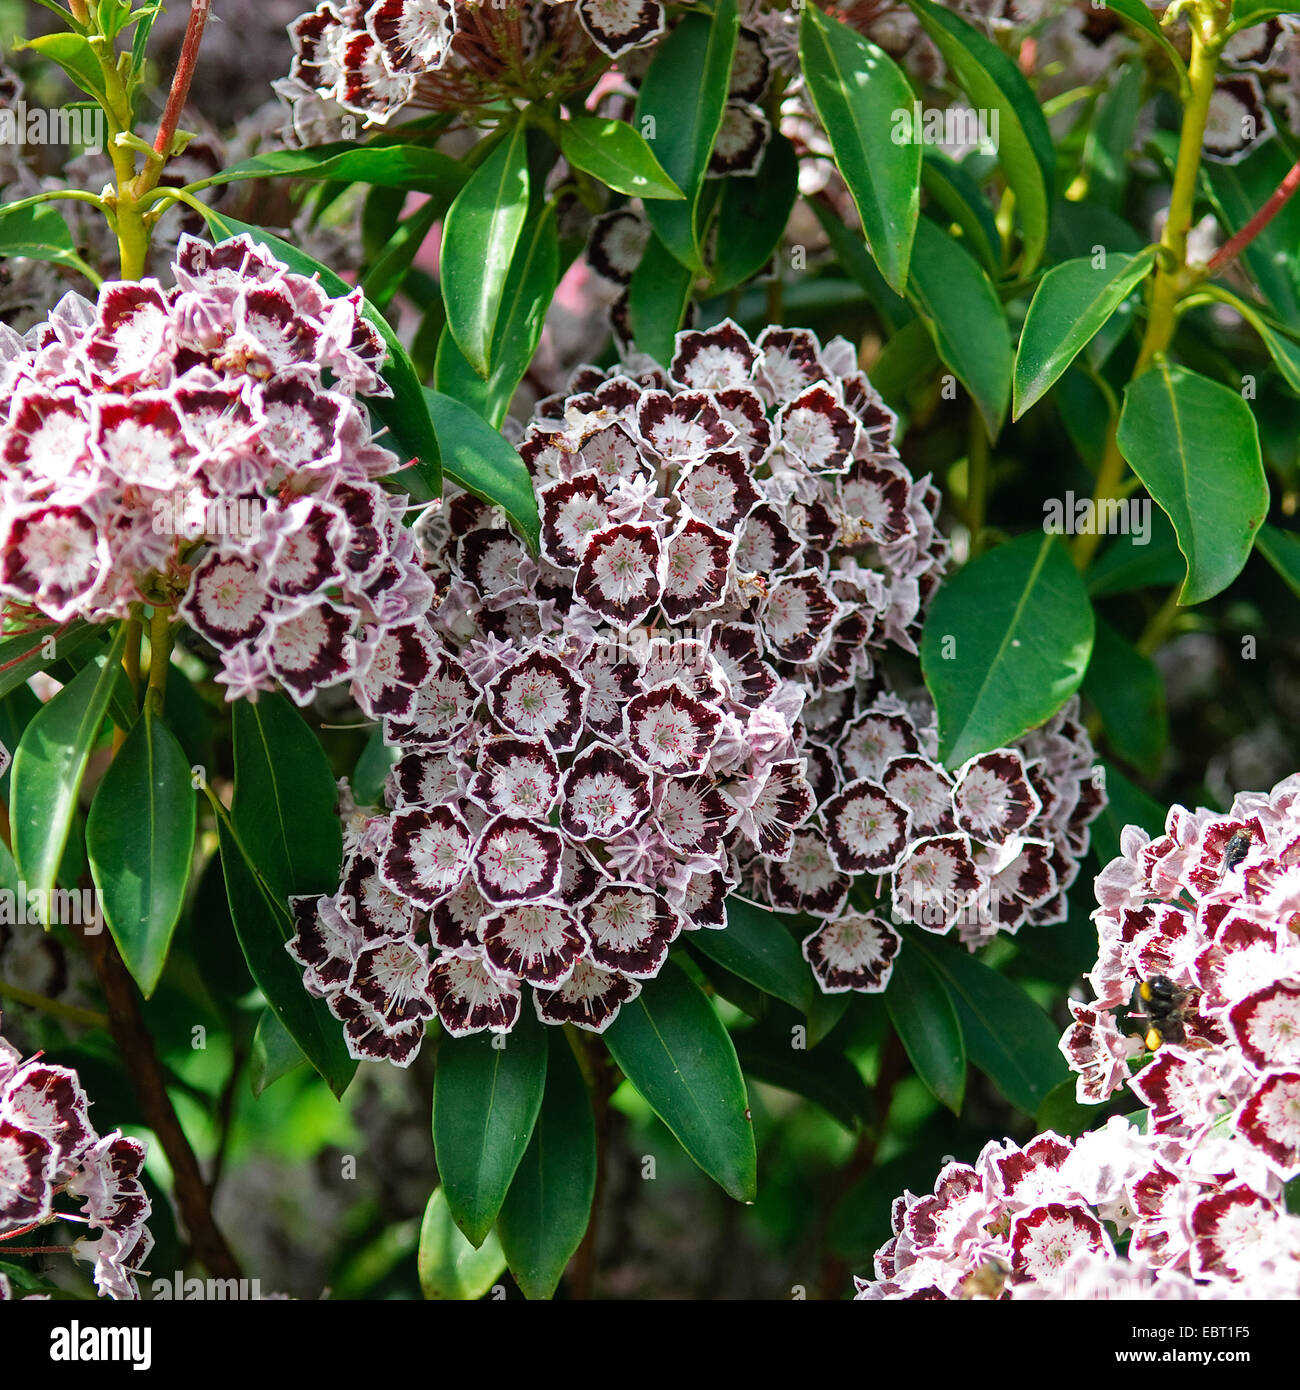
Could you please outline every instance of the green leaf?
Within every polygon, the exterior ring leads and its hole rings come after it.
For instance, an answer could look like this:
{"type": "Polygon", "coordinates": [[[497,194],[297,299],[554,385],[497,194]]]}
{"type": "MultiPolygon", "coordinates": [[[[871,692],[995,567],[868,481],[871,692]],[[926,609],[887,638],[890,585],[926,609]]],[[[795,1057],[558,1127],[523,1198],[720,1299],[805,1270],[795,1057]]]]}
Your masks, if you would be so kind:
{"type": "Polygon", "coordinates": [[[575,114],[559,123],[560,150],[569,164],[595,177],[611,189],[632,198],[683,200],[685,195],[664,170],[647,143],[635,129],[625,121],[575,114]]]}
{"type": "Polygon", "coordinates": [[[580,1244],[588,1227],[596,1185],[597,1153],[594,1121],[585,1083],[566,1036],[559,1030],[548,1030],[549,1042],[546,1087],[532,1137],[513,1179],[497,1221],[497,1233],[511,1273],[527,1299],[550,1299],[569,1261],[580,1244]]]}
{"type": "Polygon", "coordinates": [[[126,965],[146,998],[152,995],[164,967],[172,937],[185,900],[196,829],[195,797],[189,761],[171,731],[147,705],[106,771],[93,800],[86,822],[86,852],[106,921],[126,965]]]}
{"type": "Polygon", "coordinates": [[[524,1006],[510,1034],[479,1034],[461,1038],[444,1037],[439,1047],[433,1101],[433,1133],[437,1163],[452,1218],[473,1246],[482,1246],[498,1215],[531,1138],[542,1103],[548,1067],[546,1033],[532,1009],[524,1006]]]}
{"type": "Polygon", "coordinates": [[[103,628],[76,618],[61,627],[47,626],[33,631],[0,638],[0,698],[25,683],[30,677],[56,661],[67,657],[93,639],[103,638],[103,628]],[[46,645],[53,640],[54,654],[45,656],[46,645]]]}
{"type": "Polygon", "coordinates": [[[806,1012],[811,1002],[812,976],[795,940],[778,914],[731,896],[726,901],[727,928],[720,931],[703,930],[692,934],[690,944],[734,974],[792,1005],[801,1012],[806,1012]]]}
{"type": "Polygon", "coordinates": [[[242,700],[234,703],[233,724],[235,778],[230,817],[241,844],[251,853],[263,882],[283,900],[292,895],[330,893],[337,885],[342,853],[342,836],[337,811],[337,791],[329,762],[318,740],[294,705],[281,694],[262,694],[255,703],[242,700]]]}
{"type": "Polygon", "coordinates": [[[904,945],[896,960],[884,998],[891,1021],[919,1078],[940,1103],[956,1114],[961,1113],[966,1081],[966,1050],[961,1024],[943,979],[923,954],[904,945]]]}
{"type": "Polygon", "coordinates": [[[1102,867],[1120,853],[1121,832],[1126,825],[1139,825],[1155,838],[1164,832],[1166,808],[1132,782],[1110,762],[1103,761],[1106,804],[1091,827],[1092,848],[1102,867]]]}
{"type": "MultiPolygon", "coordinates": [[[[891,336],[886,351],[898,333],[916,320],[912,308],[886,284],[870,254],[860,233],[846,227],[835,212],[819,197],[806,200],[817,218],[846,274],[863,289],[891,336]]],[[[873,370],[873,384],[877,384],[873,370]]]]}
{"type": "Polygon", "coordinates": [[[939,719],[941,759],[952,768],[971,757],[1004,745],[1048,719],[1082,683],[1093,645],[1094,619],[1084,586],[1062,544],[1054,537],[1031,532],[966,564],[937,592],[923,631],[921,656],[924,678],[935,700],[939,719]]]}
{"type": "Polygon", "coordinates": [[[1257,534],[1255,547],[1265,558],[1296,596],[1300,598],[1300,538],[1293,533],[1282,530],[1266,522],[1257,534]]]}
{"type": "Polygon", "coordinates": [[[756,1195],[756,1151],[745,1085],[731,1039],[704,995],[671,959],[657,978],[646,983],[637,999],[625,1004],[604,1038],[616,1063],[697,1164],[737,1201],[752,1202],[756,1195]]]}
{"type": "Polygon", "coordinates": [[[308,1063],[297,1043],[280,1022],[273,1009],[268,1007],[262,1011],[253,1036],[249,1062],[250,1087],[254,1096],[259,1098],[265,1090],[277,1080],[308,1063]]]}
{"type": "Polygon", "coordinates": [[[356,1070],[356,1062],[348,1056],[341,1024],[333,1018],[324,1000],[313,998],[304,989],[301,971],[284,948],[295,929],[282,896],[266,884],[220,803],[211,798],[217,825],[222,866],[231,920],[250,974],[285,1029],[337,1097],[342,1095],[356,1070]]]}
{"type": "Polygon", "coordinates": [[[1089,257],[1070,261],[1050,269],[1040,282],[1026,317],[1015,364],[1015,404],[1012,418],[1019,419],[1048,390],[1153,268],[1157,248],[1149,247],[1138,256],[1108,253],[1100,270],[1089,257]]]}
{"type": "Polygon", "coordinates": [[[421,1227],[418,1257],[418,1277],[424,1298],[428,1300],[451,1301],[477,1301],[490,1291],[506,1268],[506,1258],[494,1233],[490,1234],[477,1249],[469,1243],[453,1221],[444,1189],[439,1186],[428,1200],[421,1227]]]}
{"type": "Polygon", "coordinates": [[[657,235],[652,233],[629,285],[628,310],[636,347],[666,367],[675,352],[675,335],[681,328],[693,289],[694,275],[664,244],[657,235]]]}
{"type": "Polygon", "coordinates": [[[1168,738],[1168,721],[1165,708],[1164,684],[1158,668],[1108,623],[1098,617],[1092,657],[1082,689],[1099,711],[1110,747],[1120,757],[1153,777],[1159,772],[1168,738]]]}
{"type": "Polygon", "coordinates": [[[1109,1111],[1100,1105],[1080,1105],[1076,1097],[1076,1078],[1072,1076],[1054,1087],[1039,1106],[1034,1119],[1034,1127],[1040,1134],[1049,1130],[1064,1137],[1075,1138],[1094,1127],[1108,1115],[1109,1111]]]}
{"type": "Polygon", "coordinates": [[[38,36],[18,45],[36,52],[57,64],[79,88],[102,103],[107,104],[104,74],[94,49],[87,38],[79,34],[63,32],[38,36]]]}
{"type": "Polygon", "coordinates": [[[724,179],[719,201],[712,271],[712,292],[723,293],[741,285],[764,268],[780,245],[798,192],[798,159],[790,142],[778,132],[772,132],[758,172],[749,176],[732,175],[724,179]]]}
{"type": "Polygon", "coordinates": [[[1149,510],[1149,527],[1146,532],[1136,531],[1114,537],[1088,569],[1086,578],[1089,595],[1095,599],[1147,588],[1167,589],[1182,579],[1186,569],[1173,528],[1163,511],[1153,505],[1149,510]]]}
{"type": "Polygon", "coordinates": [[[1144,0],[1107,0],[1107,7],[1127,19],[1136,26],[1158,41],[1178,70],[1182,72],[1184,64],[1181,57],[1144,0]]]}
{"type": "Polygon", "coordinates": [[[811,1004],[806,1013],[808,1047],[813,1050],[830,1035],[843,1018],[852,1000],[849,992],[827,995],[818,989],[813,992],[811,1004]]]}
{"type": "Polygon", "coordinates": [[[474,371],[446,328],[440,336],[435,368],[435,389],[476,409],[495,429],[500,427],[515,392],[535,354],[559,276],[559,252],[554,205],[548,204],[539,217],[531,220],[522,233],[508,275],[497,322],[491,355],[493,366],[486,381],[474,371]]]}
{"type": "Polygon", "coordinates": [[[1047,237],[1054,179],[1055,155],[1051,135],[1037,99],[1014,61],[963,19],[930,0],[907,0],[948,64],[976,111],[998,114],[999,161],[1016,199],[1016,210],[1021,222],[1024,243],[1019,267],[1021,274],[1030,274],[1040,261],[1047,237]]]}
{"type": "Polygon", "coordinates": [[[723,117],[739,25],[738,0],[717,0],[711,19],[702,13],[689,13],[655,46],[654,56],[642,80],[635,108],[635,126],[649,141],[664,172],[685,195],[681,201],[652,200],[645,206],[646,217],[667,251],[696,275],[705,272],[700,253],[701,232],[698,209],[709,161],[723,117]]]}
{"type": "Polygon", "coordinates": [[[0,208],[0,253],[7,257],[20,257],[66,265],[95,279],[93,273],[77,253],[65,219],[49,201],[10,210],[0,208]]]}
{"type": "Polygon", "coordinates": [[[525,126],[517,124],[469,179],[448,210],[444,224],[441,253],[441,277],[448,326],[465,357],[480,376],[486,378],[492,365],[491,350],[505,284],[527,213],[530,194],[525,126]]]}
{"type": "Polygon", "coordinates": [[[872,1097],[856,1067],[844,1055],[825,1049],[818,1051],[795,1047],[791,1036],[773,1035],[762,1029],[748,1029],[734,1038],[738,1059],[745,1075],[813,1101],[848,1131],[855,1132],[869,1122],[873,1114],[872,1097]]]}
{"type": "Polygon", "coordinates": [[[1088,199],[1096,204],[1117,212],[1128,179],[1128,158],[1134,147],[1137,124],[1142,107],[1142,94],[1145,81],[1145,65],[1135,60],[1122,67],[1117,77],[1099,99],[1084,144],[1083,161],[1088,183],[1088,199]]]}
{"type": "Polygon", "coordinates": [[[540,524],[532,481],[525,465],[512,445],[471,408],[460,401],[427,388],[422,388],[429,414],[445,446],[444,472],[457,484],[493,505],[502,507],[513,524],[536,553],[539,545],[540,524]]]}
{"type": "MultiPolygon", "coordinates": [[[[392,389],[392,396],[368,398],[368,405],[387,427],[394,447],[415,462],[395,475],[393,479],[416,500],[432,500],[442,491],[439,443],[424,400],[421,384],[406,350],[383,315],[373,305],[363,302],[362,313],[382,336],[389,354],[381,375],[392,389]]],[[[271,233],[204,207],[203,214],[213,235],[222,239],[245,233],[264,246],[296,273],[317,277],[326,294],[337,297],[347,296],[353,288],[322,264],[271,233]]]]}
{"type": "Polygon", "coordinates": [[[1236,391],[1185,369],[1161,360],[1126,388],[1117,437],[1121,452],[1151,495],[1173,523],[1188,571],[1178,602],[1185,605],[1197,604],[1224,590],[1244,567],[1257,531],[1268,513],[1269,493],[1260,452],[1258,431],[1251,409],[1236,391]]]}
{"type": "Polygon", "coordinates": [[[192,190],[247,180],[283,177],[321,181],[336,180],[432,194],[450,200],[464,185],[469,174],[460,162],[426,145],[398,144],[362,147],[350,142],[339,142],[300,150],[274,150],[255,155],[188,187],[192,190]]]}
{"type": "Polygon", "coordinates": [[[431,198],[397,226],[383,251],[362,277],[361,284],[368,301],[380,309],[386,308],[402,287],[411,266],[436,222],[445,215],[446,203],[442,199],[431,198]]]}
{"type": "Polygon", "coordinates": [[[400,751],[397,747],[386,744],[383,737],[383,729],[381,725],[373,730],[356,764],[352,779],[352,789],[357,806],[378,806],[382,800],[384,783],[391,768],[395,765],[400,751]]]}
{"type": "Polygon", "coordinates": [[[47,906],[69,838],[81,783],[105,718],[114,684],[120,673],[127,628],[123,622],[106,652],[97,657],[49,700],[27,726],[15,752],[11,776],[11,820],[13,856],[29,892],[36,891],[47,906]]]}
{"type": "Polygon", "coordinates": [[[910,933],[906,944],[917,946],[942,978],[955,1007],[970,1061],[992,1081],[1004,1097],[1019,1109],[1033,1116],[1049,1093],[1069,1074],[1058,1047],[1060,1031],[1050,1018],[1020,987],[959,948],[925,941],[910,933]]]}
{"type": "Polygon", "coordinates": [[[972,395],[991,439],[997,438],[1011,393],[1012,355],[1011,337],[1003,306],[989,278],[966,248],[927,218],[918,224],[908,295],[931,331],[939,356],[972,395]]]}
{"type": "Polygon", "coordinates": [[[884,51],[850,27],[827,15],[815,5],[804,6],[799,35],[800,64],[814,107],[827,133],[837,165],[858,210],[865,236],[885,281],[900,295],[906,289],[918,220],[922,154],[922,132],[913,130],[914,96],[907,78],[884,51]]]}
{"type": "Polygon", "coordinates": [[[922,185],[930,197],[961,230],[968,245],[989,275],[996,278],[1002,273],[1002,248],[994,214],[977,182],[963,166],[938,149],[928,147],[923,150],[922,185]]]}
{"type": "Polygon", "coordinates": [[[919,384],[928,382],[939,363],[932,332],[922,318],[913,318],[890,337],[871,371],[871,381],[887,404],[897,410],[906,404],[908,393],[919,384]]]}

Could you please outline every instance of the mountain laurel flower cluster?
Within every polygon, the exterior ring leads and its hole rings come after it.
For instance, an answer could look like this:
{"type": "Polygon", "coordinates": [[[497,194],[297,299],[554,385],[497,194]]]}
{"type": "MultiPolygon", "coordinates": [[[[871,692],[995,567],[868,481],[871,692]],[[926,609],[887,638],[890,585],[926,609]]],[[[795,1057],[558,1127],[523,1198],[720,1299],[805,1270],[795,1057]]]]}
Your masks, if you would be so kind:
{"type": "MultiPolygon", "coordinates": [[[[83,1223],[99,1235],[79,1239],[71,1246],[74,1257],[94,1264],[94,1280],[101,1294],[117,1299],[139,1298],[136,1276],[154,1242],[145,1224],[152,1205],[139,1179],[146,1153],[145,1145],[116,1131],[101,1137],[89,1122],[87,1098],[74,1071],[35,1059],[24,1062],[20,1054],[0,1037],[0,1256],[6,1241],[57,1221],[83,1223]],[[80,1212],[55,1208],[58,1197],[82,1203],[80,1212]]],[[[0,1278],[0,1299],[8,1295],[8,1282],[0,1278]]]]}
{"type": "Polygon", "coordinates": [[[951,774],[937,760],[937,727],[928,696],[909,703],[861,684],[821,696],[804,712],[804,753],[818,808],[815,818],[795,833],[793,851],[786,863],[756,856],[749,863],[740,891],[781,911],[809,913],[827,920],[804,944],[804,952],[824,992],[881,992],[887,987],[901,939],[882,911],[860,913],[848,900],[855,874],[888,878],[892,922],[910,922],[939,935],[954,931],[972,951],[1001,931],[1014,934],[1022,926],[1062,923],[1068,916],[1065,894],[1089,845],[1089,825],[1105,804],[1100,768],[1079,717],[1077,699],[1011,746],[973,757],[951,774]]]}
{"type": "Polygon", "coordinates": [[[179,245],[171,290],[152,280],[104,285],[96,305],[70,294],[25,338],[0,328],[0,513],[0,595],[59,624],[78,617],[101,623],[128,615],[134,604],[172,605],[218,652],[229,699],[282,685],[302,705],[322,687],[349,680],[359,704],[372,716],[405,714],[433,659],[424,616],[433,593],[401,519],[404,502],[377,483],[399,460],[375,442],[357,395],[384,395],[382,339],[360,313],[360,292],[332,299],[315,280],[293,273],[245,236],[211,246],[187,235],[179,245]]]}
{"type": "Polygon", "coordinates": [[[306,987],[327,997],[357,1055],[409,1061],[433,1012],[452,1035],[513,1028],[528,984],[540,1019],[600,1031],[659,969],[681,930],[725,928],[724,900],[745,855],[764,855],[796,905],[833,912],[816,868],[806,868],[801,828],[816,809],[801,717],[810,700],[874,678],[874,652],[891,644],[914,652],[921,613],[948,550],[933,521],[939,497],[927,479],[914,482],[891,445],[894,423],[842,339],[823,348],[810,332],[769,327],[754,343],[729,320],[709,331],[680,333],[668,374],[645,358],[621,372],[579,368],[567,395],[543,400],[519,447],[534,482],[541,522],[541,557],[533,558],[495,510],[463,494],[417,523],[435,587],[436,666],[410,713],[385,718],[384,739],[401,754],[386,785],[387,811],[351,824],[341,890],[331,898],[297,900],[299,931],[289,948],[306,968],[306,987]],[[424,927],[438,958],[430,965],[424,927]]]}

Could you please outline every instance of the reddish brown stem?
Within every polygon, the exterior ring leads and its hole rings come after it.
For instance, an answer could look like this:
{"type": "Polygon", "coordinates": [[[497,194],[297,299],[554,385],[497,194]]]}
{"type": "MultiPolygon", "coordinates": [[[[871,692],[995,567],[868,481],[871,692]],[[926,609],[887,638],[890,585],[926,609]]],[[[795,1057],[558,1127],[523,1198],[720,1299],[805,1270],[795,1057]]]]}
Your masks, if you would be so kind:
{"type": "Polygon", "coordinates": [[[110,936],[101,929],[97,934],[86,933],[83,938],[95,968],[108,1010],[111,1032],[125,1062],[138,1097],[146,1124],[156,1134],[172,1169],[175,1195],[196,1257],[215,1278],[241,1278],[241,1269],[214,1220],[207,1188],[196,1157],[167,1093],[164,1073],[139,1007],[134,985],[110,936]]]}
{"type": "Polygon", "coordinates": [[[191,0],[191,10],[180,56],[154,144],[154,150],[165,160],[170,154],[171,144],[180,121],[180,117],[188,96],[197,61],[199,47],[210,9],[211,0],[191,0]]]}
{"type": "Polygon", "coordinates": [[[1290,170],[1275,191],[1244,227],[1218,250],[1207,264],[1207,274],[1214,275],[1236,258],[1264,229],[1278,214],[1285,205],[1300,188],[1300,160],[1290,170]]]}

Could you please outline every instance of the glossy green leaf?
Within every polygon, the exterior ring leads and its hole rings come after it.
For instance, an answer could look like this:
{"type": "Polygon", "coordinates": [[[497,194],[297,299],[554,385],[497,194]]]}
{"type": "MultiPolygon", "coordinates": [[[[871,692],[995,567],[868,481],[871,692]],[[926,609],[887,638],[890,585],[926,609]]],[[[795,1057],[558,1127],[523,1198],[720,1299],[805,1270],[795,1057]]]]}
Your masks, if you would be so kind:
{"type": "Polygon", "coordinates": [[[694,278],[693,273],[652,233],[629,285],[628,309],[635,346],[666,367],[675,352],[675,336],[682,326],[691,297],[694,278]]]}
{"type": "Polygon", "coordinates": [[[795,1046],[795,1037],[753,1028],[737,1034],[735,1044],[742,1070],[746,1076],[811,1100],[851,1133],[869,1122],[874,1112],[872,1097],[856,1067],[848,1058],[829,1049],[814,1050],[795,1046]]]}
{"type": "Polygon", "coordinates": [[[942,979],[958,1015],[969,1061],[985,1074],[1012,1105],[1032,1116],[1050,1093],[1069,1073],[1058,1045],[1061,1031],[1049,1016],[1017,985],[955,945],[939,945],[910,934],[903,953],[915,944],[942,979]]]}
{"type": "Polygon", "coordinates": [[[1257,534],[1255,546],[1296,596],[1300,598],[1300,537],[1292,532],[1282,530],[1270,523],[1265,523],[1257,534]]]}
{"type": "Polygon", "coordinates": [[[514,447],[472,408],[449,396],[424,388],[428,412],[444,445],[444,472],[457,484],[493,505],[502,507],[514,526],[536,552],[539,544],[540,524],[531,477],[514,447]]]}
{"type": "Polygon", "coordinates": [[[671,959],[657,978],[646,983],[637,999],[625,1004],[605,1035],[606,1045],[620,1068],[697,1164],[737,1201],[752,1202],[756,1194],[756,1152],[745,1084],[731,1039],[705,996],[671,959]]]}
{"type": "Polygon", "coordinates": [[[473,1246],[481,1246],[494,1223],[528,1145],[541,1107],[548,1069],[546,1032],[531,1007],[521,1007],[516,1025],[509,1034],[479,1034],[461,1038],[445,1037],[439,1046],[433,1104],[433,1135],[438,1166],[453,1218],[473,1246]]]}
{"type": "Polygon", "coordinates": [[[120,623],[112,644],[52,697],[26,727],[13,759],[10,812],[13,856],[30,893],[37,892],[48,910],[48,893],[53,890],[70,834],[82,779],[103,725],[125,645],[126,625],[120,623]]]}
{"type": "MultiPolygon", "coordinates": [[[[367,404],[390,431],[384,443],[413,461],[393,477],[416,500],[431,500],[441,494],[440,446],[424,400],[421,384],[406,350],[383,315],[374,306],[363,302],[363,314],[383,338],[389,356],[380,374],[392,389],[392,396],[368,398],[367,404]]],[[[324,291],[332,296],[343,297],[353,289],[336,274],[290,244],[259,227],[239,221],[204,207],[204,216],[214,237],[219,239],[244,234],[263,245],[295,272],[317,277],[324,291]]]]}
{"type": "Polygon", "coordinates": [[[922,185],[931,199],[961,230],[967,244],[984,269],[995,279],[1001,274],[1002,246],[993,211],[977,182],[962,165],[938,149],[926,147],[923,152],[922,185]]]}
{"type": "Polygon", "coordinates": [[[361,806],[378,806],[382,800],[384,783],[390,770],[397,761],[400,750],[384,742],[382,725],[374,728],[356,764],[352,778],[352,791],[357,804],[361,806]]]}
{"type": "Polygon", "coordinates": [[[1040,1133],[1051,1131],[1063,1137],[1075,1138],[1100,1124],[1110,1112],[1100,1105],[1080,1105],[1076,1097],[1076,1078],[1071,1076],[1054,1087],[1043,1100],[1035,1114],[1034,1127],[1040,1133]]]}
{"type": "Polygon", "coordinates": [[[961,1024],[944,981],[924,955],[905,944],[898,954],[884,997],[891,1021],[917,1075],[940,1103],[956,1114],[960,1114],[966,1085],[966,1050],[961,1024]]]}
{"type": "Polygon", "coordinates": [[[521,1290],[529,1299],[548,1299],[553,1295],[568,1262],[580,1244],[589,1224],[596,1183],[597,1161],[595,1126],[585,1082],[566,1036],[559,1029],[548,1029],[549,1039],[546,1087],[532,1137],[513,1179],[497,1221],[497,1233],[510,1270],[521,1290]]]}
{"type": "Polygon", "coordinates": [[[100,102],[107,101],[104,75],[99,61],[89,40],[82,35],[67,32],[40,35],[17,46],[30,49],[58,65],[79,88],[100,102]]]}
{"type": "Polygon", "coordinates": [[[418,1276],[424,1299],[443,1301],[475,1301],[484,1297],[495,1285],[506,1268],[506,1259],[495,1233],[490,1233],[477,1249],[469,1243],[453,1221],[444,1189],[440,1186],[430,1195],[421,1225],[418,1255],[418,1276]]]}
{"type": "Polygon", "coordinates": [[[989,278],[968,250],[925,217],[918,226],[908,295],[930,329],[940,357],[971,395],[983,419],[990,438],[997,438],[1011,394],[1012,342],[1004,308],[989,278]]]}
{"type": "Polygon", "coordinates": [[[621,120],[584,115],[571,115],[560,123],[560,150],[569,164],[593,176],[615,192],[644,199],[682,200],[686,196],[662,168],[649,145],[631,125],[621,120]]]}
{"type": "Polygon", "coordinates": [[[820,196],[807,201],[817,218],[845,273],[863,289],[891,336],[890,344],[901,330],[916,320],[914,312],[906,300],[897,295],[886,283],[875,265],[860,233],[845,226],[833,209],[820,196]]]}
{"type": "Polygon", "coordinates": [[[298,1045],[279,1020],[273,1009],[267,1008],[262,1011],[254,1033],[249,1056],[249,1080],[253,1095],[259,1098],[268,1087],[308,1062],[298,1045]]]}
{"type": "Polygon", "coordinates": [[[491,352],[493,366],[486,380],[478,376],[461,352],[450,332],[444,329],[440,337],[435,368],[435,389],[472,407],[495,428],[500,428],[515,392],[535,354],[559,275],[559,253],[554,205],[548,204],[541,214],[525,226],[517,246],[504,291],[491,352]]]}
{"type": "Polygon", "coordinates": [[[247,158],[188,188],[202,188],[253,179],[287,177],[319,181],[330,180],[366,184],[451,197],[466,183],[467,171],[460,162],[428,146],[409,144],[362,146],[349,142],[339,142],[300,150],[272,150],[247,158]]]}
{"type": "Polygon", "coordinates": [[[223,872],[231,920],[250,973],[277,1018],[336,1096],[342,1095],[356,1070],[356,1062],[348,1055],[341,1025],[331,1014],[324,1000],[311,997],[303,986],[302,971],[284,949],[295,930],[282,894],[263,880],[248,847],[243,844],[226,812],[211,798],[216,819],[223,872]]]}
{"type": "Polygon", "coordinates": [[[1049,718],[1081,684],[1090,658],[1095,622],[1084,586],[1062,544],[1053,536],[1032,532],[987,553],[960,569],[935,595],[923,632],[921,656],[924,678],[937,705],[941,759],[952,768],[985,751],[1002,746],[1049,718]]]}
{"type": "Polygon", "coordinates": [[[76,251],[72,237],[64,217],[49,201],[9,211],[0,206],[0,256],[17,258],[21,257],[66,265],[92,278],[97,278],[76,251]]]}
{"type": "Polygon", "coordinates": [[[813,983],[810,969],[803,959],[799,945],[778,914],[732,896],[726,902],[727,928],[720,931],[703,930],[692,935],[691,945],[733,973],[806,1013],[810,1002],[813,983]]]}
{"type": "Polygon", "coordinates": [[[922,318],[915,317],[891,336],[872,368],[870,376],[873,385],[891,408],[898,410],[906,404],[909,392],[930,381],[940,363],[931,330],[922,318]]]}
{"type": "Polygon", "coordinates": [[[887,54],[860,33],[828,15],[815,5],[804,6],[799,35],[800,65],[810,97],[830,142],[837,166],[854,201],[871,252],[887,283],[901,295],[907,286],[918,219],[923,135],[913,129],[914,96],[907,78],[887,54]]]}
{"type": "Polygon", "coordinates": [[[171,730],[146,706],[100,781],[86,821],[86,852],[104,916],[123,960],[146,998],[153,993],[163,969],[186,894],[196,829],[195,795],[189,762],[171,730]]]}
{"type": "Polygon", "coordinates": [[[777,131],[771,135],[758,172],[750,176],[731,175],[724,180],[719,201],[712,268],[712,292],[721,293],[743,284],[765,267],[781,244],[798,191],[798,160],[791,143],[777,131]]]}
{"type": "Polygon", "coordinates": [[[999,162],[1016,197],[1016,211],[1021,223],[1024,244],[1019,267],[1022,274],[1029,274],[1037,266],[1046,243],[1054,185],[1055,154],[1051,136],[1037,99],[1014,61],[958,15],[930,0],[907,1],[940,51],[976,111],[998,113],[999,162]]]}
{"type": "Polygon", "coordinates": [[[699,205],[709,161],[724,113],[739,24],[738,0],[716,0],[711,18],[701,13],[688,13],[657,45],[638,92],[634,122],[639,133],[646,138],[665,173],[684,194],[682,201],[653,199],[644,206],[647,218],[666,250],[695,274],[703,273],[699,205]]]}
{"type": "Polygon", "coordinates": [[[444,224],[441,253],[441,279],[449,329],[469,363],[482,378],[487,376],[492,365],[491,349],[506,281],[528,210],[530,191],[525,127],[517,125],[471,176],[449,209],[444,224]]]}
{"type": "Polygon", "coordinates": [[[1164,512],[1152,504],[1147,511],[1149,525],[1112,538],[1087,570],[1086,579],[1089,595],[1095,599],[1147,588],[1167,589],[1181,580],[1187,568],[1178,547],[1175,532],[1164,512]]]}
{"type": "Polygon", "coordinates": [[[1255,420],[1249,406],[1238,393],[1214,381],[1161,360],[1127,387],[1117,435],[1120,450],[1157,504],[1172,521],[1188,570],[1178,601],[1188,605],[1201,602],[1224,590],[1244,567],[1256,533],[1268,513],[1269,496],[1255,420]]]}
{"type": "Polygon", "coordinates": [[[1150,658],[1142,654],[1110,624],[1098,618],[1092,656],[1082,689],[1099,711],[1110,747],[1120,758],[1152,776],[1158,774],[1169,735],[1162,675],[1150,658]]]}
{"type": "Polygon", "coordinates": [[[1074,259],[1049,270],[1039,284],[1025,320],[1015,364],[1015,403],[1013,417],[1018,419],[1045,394],[1154,266],[1156,248],[1150,247],[1135,257],[1110,252],[1099,269],[1092,258],[1074,259]]]}
{"type": "Polygon", "coordinates": [[[1084,145],[1083,162],[1088,182],[1088,199],[1094,203],[1117,212],[1128,180],[1128,159],[1134,147],[1136,130],[1142,107],[1142,94],[1146,78],[1144,63],[1135,60],[1122,67],[1118,75],[1098,100],[1084,145]]]}
{"type": "Polygon", "coordinates": [[[280,694],[261,694],[256,702],[236,701],[233,710],[235,783],[230,815],[240,842],[250,853],[263,881],[282,899],[293,895],[330,893],[336,888],[342,855],[342,836],[337,813],[337,791],[330,765],[318,739],[292,703],[280,694]]]}
{"type": "Polygon", "coordinates": [[[23,684],[33,675],[85,646],[92,639],[102,639],[104,629],[76,618],[60,627],[45,627],[32,632],[20,633],[0,638],[0,698],[23,684]]]}
{"type": "Polygon", "coordinates": [[[361,284],[368,302],[381,309],[386,308],[402,287],[411,266],[423,247],[433,227],[446,213],[446,201],[438,198],[431,198],[398,225],[383,251],[362,277],[361,284]]]}

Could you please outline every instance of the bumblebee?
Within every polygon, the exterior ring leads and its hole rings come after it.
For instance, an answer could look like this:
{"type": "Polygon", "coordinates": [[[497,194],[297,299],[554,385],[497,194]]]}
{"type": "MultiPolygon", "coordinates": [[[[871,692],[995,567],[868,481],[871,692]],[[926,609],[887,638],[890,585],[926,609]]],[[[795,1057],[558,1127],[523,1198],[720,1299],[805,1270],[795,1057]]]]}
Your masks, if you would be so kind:
{"type": "Polygon", "coordinates": [[[1143,1034],[1143,1041],[1147,1051],[1155,1053],[1164,1042],[1181,1043],[1185,1040],[1182,1010],[1192,991],[1178,987],[1165,975],[1154,975],[1149,980],[1139,981],[1134,987],[1129,1000],[1130,1019],[1140,1018],[1147,1024],[1143,1034]]]}

